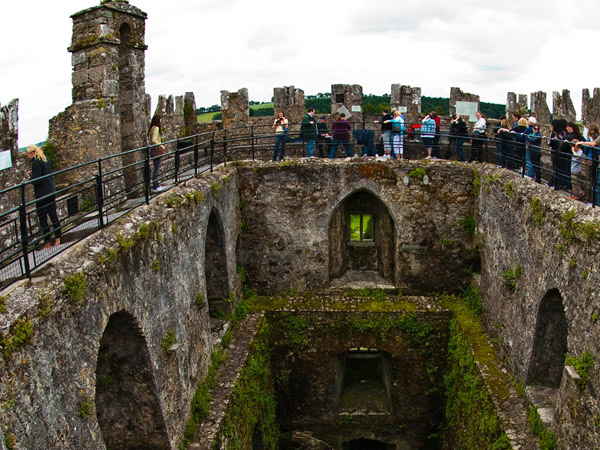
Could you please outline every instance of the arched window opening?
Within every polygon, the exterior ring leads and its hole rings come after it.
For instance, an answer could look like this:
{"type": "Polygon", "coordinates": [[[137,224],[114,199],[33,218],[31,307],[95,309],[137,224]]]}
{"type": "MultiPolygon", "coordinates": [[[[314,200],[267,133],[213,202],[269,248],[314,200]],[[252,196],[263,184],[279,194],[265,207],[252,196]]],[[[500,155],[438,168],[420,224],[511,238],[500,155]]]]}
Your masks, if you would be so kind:
{"type": "Polygon", "coordinates": [[[213,317],[220,318],[225,314],[231,312],[232,302],[227,301],[230,294],[228,279],[224,233],[224,229],[217,213],[213,210],[209,217],[206,235],[205,262],[205,274],[209,314],[213,317]]]}
{"type": "Polygon", "coordinates": [[[556,388],[560,387],[567,348],[567,340],[568,328],[562,298],[558,290],[554,289],[547,293],[541,301],[538,310],[534,337],[527,377],[526,384],[556,388]]]}
{"type": "Polygon", "coordinates": [[[169,443],[165,425],[153,378],[152,367],[146,341],[134,318],[128,312],[120,311],[111,316],[101,338],[96,370],[96,396],[95,401],[98,421],[107,448],[128,450],[141,449],[158,450],[169,448],[169,443]]]}
{"type": "Polygon", "coordinates": [[[340,356],[340,383],[338,384],[339,396],[338,413],[343,414],[356,414],[391,413],[391,398],[390,394],[391,380],[391,371],[389,359],[389,355],[374,348],[356,347],[350,349],[340,356]]]}
{"type": "Polygon", "coordinates": [[[370,277],[370,279],[382,278],[389,281],[393,280],[394,272],[395,234],[393,220],[383,202],[375,195],[365,190],[359,190],[342,201],[332,214],[329,230],[330,281],[336,279],[370,277]]]}

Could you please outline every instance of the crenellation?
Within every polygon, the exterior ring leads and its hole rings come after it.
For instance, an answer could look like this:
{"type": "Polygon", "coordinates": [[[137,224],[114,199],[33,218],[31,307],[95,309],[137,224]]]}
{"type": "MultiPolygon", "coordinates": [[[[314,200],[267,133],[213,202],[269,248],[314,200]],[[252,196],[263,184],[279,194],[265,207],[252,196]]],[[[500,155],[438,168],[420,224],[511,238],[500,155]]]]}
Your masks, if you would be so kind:
{"type": "Polygon", "coordinates": [[[566,89],[561,92],[555,91],[552,92],[553,97],[552,108],[553,118],[558,119],[564,119],[570,122],[574,122],[576,119],[576,112],[572,101],[570,95],[570,91],[566,89]]]}
{"type": "Polygon", "coordinates": [[[593,124],[600,125],[600,88],[593,88],[593,96],[590,96],[590,93],[588,89],[583,89],[582,94],[582,108],[581,121],[584,127],[588,128],[593,124]]]}
{"type": "Polygon", "coordinates": [[[416,123],[420,122],[421,112],[421,88],[397,84],[391,84],[391,96],[390,100],[391,108],[395,108],[401,110],[405,118],[405,123],[416,123]]]}

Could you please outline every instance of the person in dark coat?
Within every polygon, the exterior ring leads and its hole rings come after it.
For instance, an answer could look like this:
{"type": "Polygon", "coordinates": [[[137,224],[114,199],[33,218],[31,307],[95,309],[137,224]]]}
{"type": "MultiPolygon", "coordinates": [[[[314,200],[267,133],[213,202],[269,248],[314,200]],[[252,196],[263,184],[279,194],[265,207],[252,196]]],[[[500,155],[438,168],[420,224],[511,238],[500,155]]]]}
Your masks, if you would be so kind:
{"type": "Polygon", "coordinates": [[[333,142],[331,146],[330,151],[329,158],[335,158],[337,149],[341,143],[346,151],[346,156],[350,157],[354,156],[349,140],[350,136],[350,132],[352,128],[349,122],[345,118],[345,114],[340,112],[338,119],[333,124],[333,142]]]}
{"type": "Polygon", "coordinates": [[[552,177],[548,185],[554,189],[561,189],[562,185],[562,179],[564,178],[564,174],[559,178],[559,168],[561,165],[559,148],[566,137],[566,120],[562,119],[553,119],[551,123],[552,129],[551,133],[547,141],[547,143],[550,148],[552,167],[552,177]]]}
{"type": "Polygon", "coordinates": [[[44,249],[51,247],[51,231],[48,225],[47,217],[49,217],[52,223],[54,236],[54,246],[60,245],[61,233],[61,225],[56,212],[55,193],[56,191],[52,175],[52,165],[41,148],[35,145],[30,145],[26,151],[27,158],[32,162],[31,179],[33,185],[36,202],[36,210],[45,243],[44,249]]]}
{"type": "Polygon", "coordinates": [[[317,145],[320,157],[324,158],[328,157],[331,145],[332,145],[333,139],[329,134],[327,126],[327,120],[326,116],[322,115],[319,119],[317,126],[318,135],[317,136],[317,145]]]}
{"type": "Polygon", "coordinates": [[[301,123],[300,134],[300,138],[305,142],[307,154],[307,157],[314,157],[314,152],[316,144],[317,134],[317,128],[316,121],[314,118],[314,108],[309,108],[303,118],[301,123]]]}

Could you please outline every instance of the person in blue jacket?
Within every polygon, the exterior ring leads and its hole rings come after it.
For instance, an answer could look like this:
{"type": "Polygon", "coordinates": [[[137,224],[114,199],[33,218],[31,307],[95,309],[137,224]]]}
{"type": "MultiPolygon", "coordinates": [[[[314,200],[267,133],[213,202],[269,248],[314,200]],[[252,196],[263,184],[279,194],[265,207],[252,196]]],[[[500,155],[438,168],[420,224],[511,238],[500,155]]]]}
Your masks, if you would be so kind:
{"type": "Polygon", "coordinates": [[[32,162],[31,175],[31,180],[33,185],[36,202],[36,210],[45,243],[44,249],[51,247],[51,234],[54,233],[54,246],[60,245],[61,233],[61,225],[56,211],[55,194],[56,191],[52,175],[52,165],[41,148],[35,145],[30,145],[26,151],[26,157],[32,162]],[[53,228],[51,233],[47,218],[50,218],[53,228]]]}

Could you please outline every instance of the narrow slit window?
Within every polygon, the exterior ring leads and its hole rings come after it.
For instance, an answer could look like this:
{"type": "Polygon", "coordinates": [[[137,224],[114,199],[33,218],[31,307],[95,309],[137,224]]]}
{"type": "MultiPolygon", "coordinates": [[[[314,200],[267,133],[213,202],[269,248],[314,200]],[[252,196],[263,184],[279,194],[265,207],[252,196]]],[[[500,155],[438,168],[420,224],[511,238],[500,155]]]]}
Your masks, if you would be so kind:
{"type": "Polygon", "coordinates": [[[350,228],[351,226],[350,235],[350,241],[373,241],[373,219],[371,215],[367,214],[351,214],[350,221],[350,228]]]}

